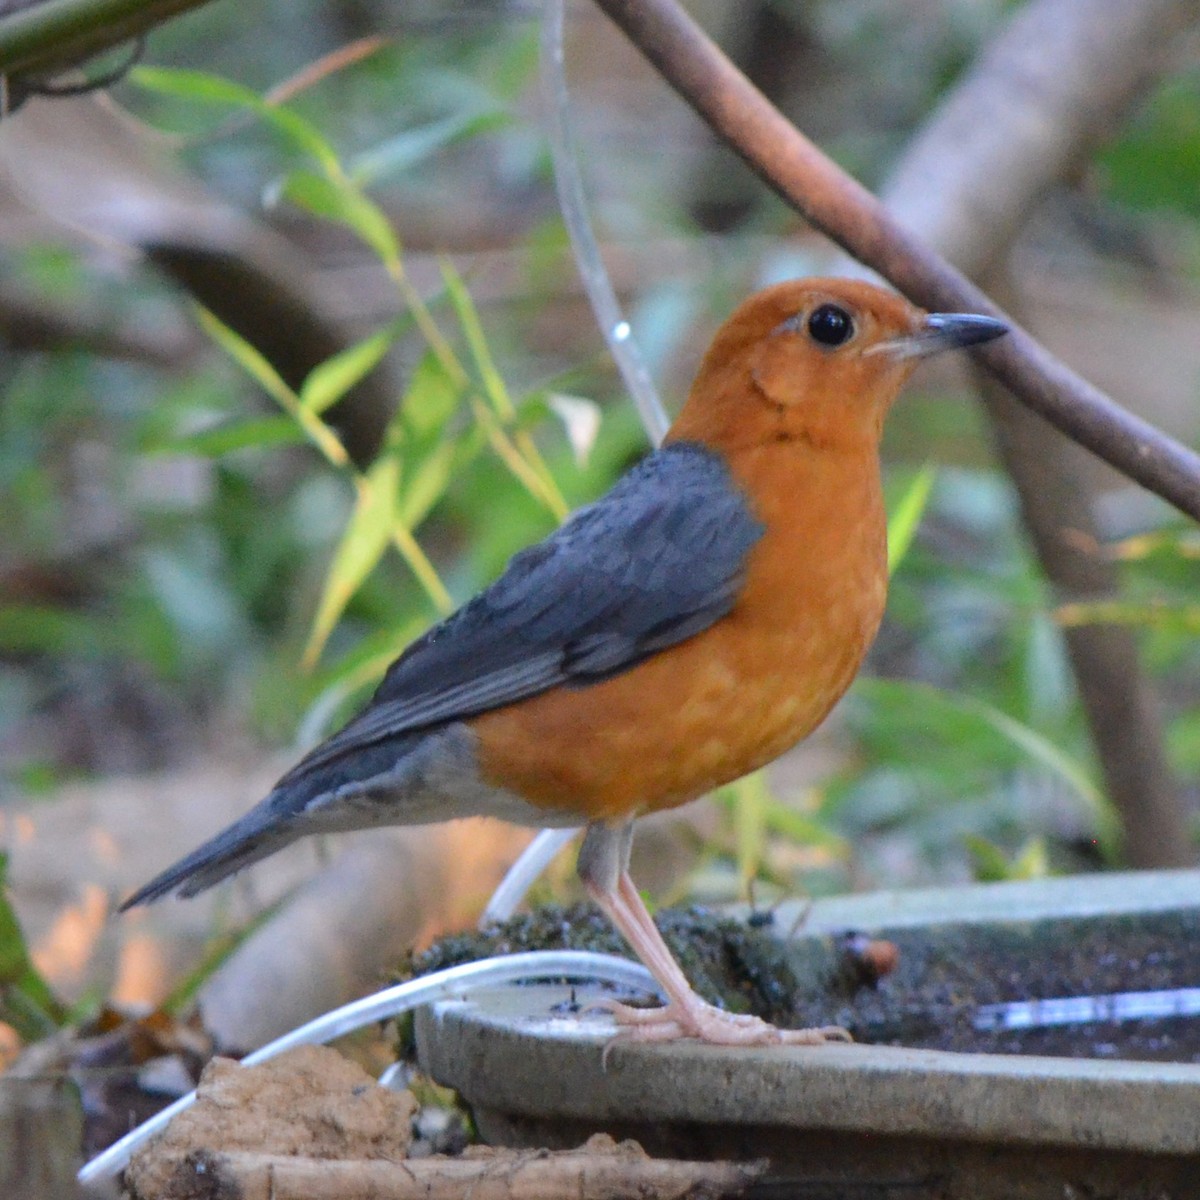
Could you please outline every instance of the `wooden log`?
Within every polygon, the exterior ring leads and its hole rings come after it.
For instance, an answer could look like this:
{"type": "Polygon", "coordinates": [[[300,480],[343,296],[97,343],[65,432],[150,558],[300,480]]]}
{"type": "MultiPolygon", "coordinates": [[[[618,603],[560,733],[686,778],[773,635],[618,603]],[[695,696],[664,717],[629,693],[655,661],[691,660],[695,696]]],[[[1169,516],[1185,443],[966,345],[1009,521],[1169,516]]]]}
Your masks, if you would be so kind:
{"type": "Polygon", "coordinates": [[[459,1200],[580,1200],[683,1200],[690,1197],[738,1196],[762,1169],[757,1165],[652,1159],[635,1142],[616,1143],[605,1135],[595,1135],[583,1148],[564,1152],[495,1150],[481,1147],[458,1158],[436,1157],[395,1161],[369,1160],[341,1161],[241,1152],[192,1151],[178,1156],[167,1176],[167,1187],[152,1200],[311,1200],[459,1200]]]}

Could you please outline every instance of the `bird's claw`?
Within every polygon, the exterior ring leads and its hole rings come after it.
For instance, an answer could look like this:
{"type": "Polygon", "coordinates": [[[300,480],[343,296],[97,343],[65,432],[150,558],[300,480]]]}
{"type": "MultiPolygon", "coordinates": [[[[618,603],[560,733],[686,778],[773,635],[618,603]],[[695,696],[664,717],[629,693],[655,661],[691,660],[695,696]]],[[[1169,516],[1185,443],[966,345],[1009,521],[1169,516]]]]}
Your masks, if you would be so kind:
{"type": "Polygon", "coordinates": [[[653,1008],[637,1008],[612,1000],[601,1000],[594,1006],[609,1011],[621,1028],[608,1045],[636,1042],[661,1042],[692,1038],[714,1045],[740,1046],[793,1045],[821,1045],[831,1041],[850,1042],[854,1040],[847,1030],[837,1025],[800,1029],[781,1029],[753,1015],[730,1013],[697,999],[695,1004],[684,1007],[675,1003],[653,1008]]]}

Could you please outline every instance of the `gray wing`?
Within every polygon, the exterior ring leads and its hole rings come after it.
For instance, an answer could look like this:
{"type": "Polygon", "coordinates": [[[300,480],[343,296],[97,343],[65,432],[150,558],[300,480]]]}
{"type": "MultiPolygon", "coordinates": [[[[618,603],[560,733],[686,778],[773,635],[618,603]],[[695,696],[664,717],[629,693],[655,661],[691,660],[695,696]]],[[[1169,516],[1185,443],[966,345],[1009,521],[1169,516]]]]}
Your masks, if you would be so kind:
{"type": "Polygon", "coordinates": [[[410,646],[391,667],[367,707],[342,730],[315,749],[281,783],[378,742],[408,732],[470,717],[561,685],[582,686],[622,672],[653,653],[697,634],[731,610],[736,601],[749,551],[762,535],[762,528],[720,457],[695,443],[675,443],[648,456],[599,501],[579,511],[547,540],[515,556],[497,582],[410,646]]]}
{"type": "Polygon", "coordinates": [[[644,658],[698,633],[730,611],[737,599],[748,554],[764,531],[718,456],[694,444],[678,443],[650,455],[598,502],[580,511],[546,541],[516,556],[496,583],[416,642],[393,664],[365,710],[299,763],[251,812],[148,883],[125,902],[122,909],[175,892],[191,896],[316,828],[305,820],[344,788],[385,775],[423,746],[428,731],[561,685],[583,686],[629,669],[644,658]]]}

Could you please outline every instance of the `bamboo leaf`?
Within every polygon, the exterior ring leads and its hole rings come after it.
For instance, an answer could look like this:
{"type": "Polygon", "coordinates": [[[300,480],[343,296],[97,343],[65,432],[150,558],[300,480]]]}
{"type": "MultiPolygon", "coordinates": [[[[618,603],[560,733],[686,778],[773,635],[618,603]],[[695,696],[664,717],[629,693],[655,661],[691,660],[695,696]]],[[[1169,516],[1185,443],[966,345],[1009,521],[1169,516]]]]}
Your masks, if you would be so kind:
{"type": "Polygon", "coordinates": [[[289,173],[271,189],[270,200],[282,198],[318,216],[343,224],[353,232],[391,269],[397,269],[400,260],[401,246],[391,225],[383,211],[353,185],[341,177],[304,170],[298,170],[289,173]]]}
{"type": "Polygon", "coordinates": [[[977,835],[968,835],[963,840],[971,856],[976,880],[982,882],[997,882],[1043,878],[1049,874],[1049,859],[1045,840],[1039,837],[1031,838],[1011,861],[999,847],[987,839],[977,835]]]}
{"type": "Polygon", "coordinates": [[[103,627],[82,612],[36,603],[0,604],[0,651],[12,654],[39,653],[61,656],[74,655],[94,658],[111,651],[114,645],[111,627],[103,627]]]}
{"type": "Polygon", "coordinates": [[[917,474],[889,515],[888,526],[888,572],[893,575],[907,554],[926,508],[936,476],[933,466],[926,465],[917,474]]]}
{"type": "Polygon", "coordinates": [[[132,81],[148,90],[197,102],[248,109],[268,123],[296,149],[314,158],[328,174],[341,176],[341,169],[336,153],[316,127],[288,108],[268,103],[252,90],[236,83],[196,70],[142,66],[133,69],[129,76],[132,81]]]}
{"type": "Polygon", "coordinates": [[[501,420],[510,421],[515,417],[516,411],[492,356],[478,316],[478,312],[461,276],[447,259],[443,259],[441,269],[446,292],[462,329],[485,392],[501,420]]]}
{"type": "Polygon", "coordinates": [[[1190,636],[1200,635],[1200,604],[1172,604],[1150,601],[1101,600],[1086,602],[1065,603],[1054,610],[1053,617],[1063,626],[1076,626],[1094,624],[1114,624],[1159,629],[1190,636]]]}
{"type": "Polygon", "coordinates": [[[23,1039],[32,1042],[45,1037],[66,1020],[66,1012],[36,968],[29,955],[18,920],[9,900],[6,880],[7,856],[0,853],[0,1019],[12,1025],[23,1039]]]}
{"type": "Polygon", "coordinates": [[[282,378],[269,361],[253,346],[206,309],[197,305],[198,319],[208,335],[279,403],[330,462],[339,467],[347,465],[350,459],[334,431],[320,420],[319,416],[305,409],[296,394],[282,378]]]}
{"type": "Polygon", "coordinates": [[[224,323],[209,310],[197,305],[198,319],[206,334],[231,358],[283,407],[289,410],[298,406],[298,398],[269,361],[259,350],[224,323]]]}
{"type": "Polygon", "coordinates": [[[394,343],[398,330],[394,324],[383,328],[314,367],[307,376],[300,390],[299,398],[302,408],[318,416],[339,400],[377,366],[394,343]]]}
{"type": "Polygon", "coordinates": [[[484,443],[481,435],[440,442],[418,460],[409,462],[404,478],[397,516],[406,529],[415,529],[444,494],[451,481],[479,451],[484,443]]]}
{"type": "Polygon", "coordinates": [[[849,841],[822,822],[791,806],[774,800],[769,806],[766,813],[766,822],[769,830],[783,835],[800,845],[818,847],[827,851],[838,860],[849,859],[851,847],[849,841]]]}
{"type": "Polygon", "coordinates": [[[423,355],[412,376],[389,432],[405,440],[414,439],[425,442],[439,436],[461,402],[464,392],[462,382],[452,377],[437,354],[430,350],[423,355]]]}
{"type": "Polygon", "coordinates": [[[1200,533],[1172,529],[1137,535],[1102,546],[1096,545],[1087,547],[1094,552],[1103,552],[1105,556],[1120,561],[1139,561],[1159,553],[1184,559],[1200,559],[1200,533]]]}
{"type": "Polygon", "coordinates": [[[396,501],[400,475],[400,464],[393,455],[384,455],[366,474],[357,478],[355,506],[332,559],[309,639],[302,657],[302,664],[310,669],[319,657],[329,636],[352,597],[376,565],[392,540],[396,501]]]}
{"type": "Polygon", "coordinates": [[[197,70],[148,66],[136,66],[128,74],[129,80],[148,91],[203,103],[252,108],[263,103],[261,98],[250,88],[227,79],[197,70]]]}
{"type": "Polygon", "coordinates": [[[454,436],[447,435],[447,428],[461,402],[464,391],[462,384],[451,377],[440,358],[429,350],[418,363],[402,402],[389,426],[386,442],[401,454],[405,466],[397,517],[405,529],[415,529],[441,497],[452,479],[478,454],[484,444],[483,432],[471,426],[454,436]]]}
{"type": "Polygon", "coordinates": [[[437,610],[444,615],[449,614],[454,608],[453,600],[425,553],[408,528],[397,520],[392,529],[392,541],[437,610]]]}
{"type": "Polygon", "coordinates": [[[738,873],[744,889],[759,875],[766,847],[767,811],[771,803],[765,772],[759,770],[722,789],[722,795],[730,807],[734,829],[735,850],[738,873]]]}
{"type": "Polygon", "coordinates": [[[145,452],[160,454],[189,454],[209,458],[218,458],[240,450],[273,448],[278,446],[302,443],[306,437],[293,419],[285,415],[231,421],[194,432],[174,435],[141,447],[145,452]]]}
{"type": "Polygon", "coordinates": [[[312,741],[327,732],[332,714],[357,692],[378,682],[391,662],[419,635],[428,627],[427,618],[414,616],[403,621],[397,626],[377,631],[362,638],[336,663],[322,668],[315,681],[319,689],[318,697],[302,724],[311,725],[312,741]]]}

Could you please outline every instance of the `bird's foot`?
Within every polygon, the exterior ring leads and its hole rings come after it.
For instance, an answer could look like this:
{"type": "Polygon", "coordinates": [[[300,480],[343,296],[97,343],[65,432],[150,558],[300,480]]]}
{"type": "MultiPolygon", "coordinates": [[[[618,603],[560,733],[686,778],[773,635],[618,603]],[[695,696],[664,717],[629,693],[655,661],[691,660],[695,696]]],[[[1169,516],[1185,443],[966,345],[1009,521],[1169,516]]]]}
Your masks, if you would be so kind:
{"type": "Polygon", "coordinates": [[[834,1041],[849,1042],[853,1040],[848,1031],[838,1025],[801,1029],[781,1029],[751,1014],[734,1014],[718,1008],[696,997],[686,1006],[673,1002],[657,1008],[637,1008],[614,1001],[601,1001],[598,1006],[610,1011],[621,1028],[611,1044],[634,1042],[659,1042],[693,1038],[709,1044],[735,1046],[784,1045],[818,1045],[834,1041]]]}

